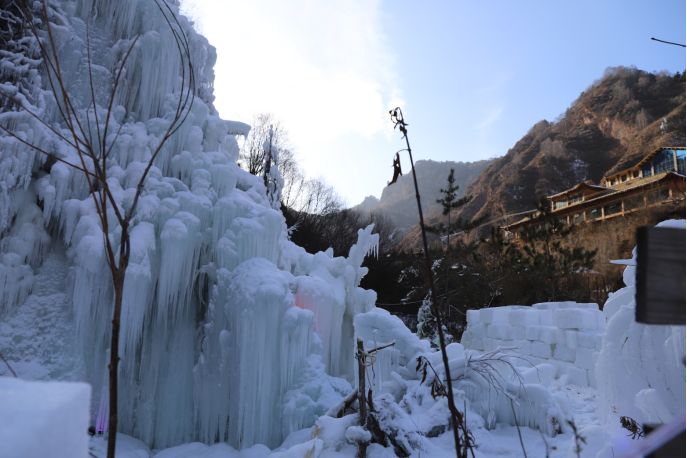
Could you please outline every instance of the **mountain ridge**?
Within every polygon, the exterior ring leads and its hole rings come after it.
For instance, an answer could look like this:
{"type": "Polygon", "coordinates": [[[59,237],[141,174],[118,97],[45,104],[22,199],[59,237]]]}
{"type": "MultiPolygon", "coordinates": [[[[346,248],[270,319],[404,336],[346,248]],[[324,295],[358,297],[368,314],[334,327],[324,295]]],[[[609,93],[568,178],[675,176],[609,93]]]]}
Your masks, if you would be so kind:
{"type": "MultiPolygon", "coordinates": [[[[456,183],[459,187],[458,197],[464,196],[467,188],[492,161],[492,159],[469,162],[444,161],[426,160],[415,161],[415,166],[423,209],[425,215],[432,215],[441,212],[441,207],[436,201],[439,197],[440,189],[446,186],[446,181],[450,170],[454,169],[456,183]]],[[[401,232],[405,232],[417,224],[418,219],[414,185],[411,170],[406,170],[404,175],[398,178],[396,183],[387,186],[383,189],[380,199],[373,196],[367,196],[362,202],[350,209],[363,214],[379,214],[386,218],[401,232]]]]}
{"type": "Polygon", "coordinates": [[[460,211],[459,216],[473,222],[480,219],[489,220],[533,208],[538,197],[561,191],[585,180],[597,182],[605,175],[630,166],[659,146],[685,145],[685,74],[668,75],[663,73],[652,73],[634,68],[615,67],[606,70],[602,78],[596,81],[578,97],[556,122],[542,121],[537,123],[503,156],[493,161],[465,191],[474,198],[460,211]]]}

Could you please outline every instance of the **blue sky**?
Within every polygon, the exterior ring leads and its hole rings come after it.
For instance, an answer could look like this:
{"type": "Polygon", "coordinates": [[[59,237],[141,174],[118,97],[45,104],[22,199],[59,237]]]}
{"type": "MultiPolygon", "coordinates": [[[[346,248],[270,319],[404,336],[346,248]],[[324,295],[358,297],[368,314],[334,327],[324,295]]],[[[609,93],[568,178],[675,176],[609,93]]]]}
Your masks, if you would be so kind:
{"type": "MultiPolygon", "coordinates": [[[[654,37],[685,43],[685,4],[684,0],[466,1],[355,0],[337,1],[294,0],[287,2],[276,0],[184,0],[184,6],[217,50],[216,106],[224,118],[249,121],[255,113],[272,112],[289,132],[290,140],[307,172],[332,184],[348,204],[354,205],[367,195],[379,195],[392,173],[391,162],[394,152],[404,146],[388,119],[386,111],[399,104],[404,109],[415,159],[471,161],[503,155],[537,120],[554,120],[609,67],[623,65],[653,71],[681,71],[685,69],[685,49],[650,41],[654,37]]],[[[405,172],[409,161],[403,160],[405,172]]]]}

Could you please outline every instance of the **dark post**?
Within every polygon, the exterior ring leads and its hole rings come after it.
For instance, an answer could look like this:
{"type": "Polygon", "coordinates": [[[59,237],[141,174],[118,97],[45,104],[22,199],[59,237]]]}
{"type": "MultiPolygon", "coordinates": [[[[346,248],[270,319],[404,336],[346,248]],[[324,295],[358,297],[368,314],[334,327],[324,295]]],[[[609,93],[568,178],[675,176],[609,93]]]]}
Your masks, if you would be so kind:
{"type": "Polygon", "coordinates": [[[685,325],[685,310],[686,302],[685,289],[685,230],[672,228],[652,227],[641,227],[637,231],[636,310],[636,321],[647,324],[685,325]]]}
{"type": "MultiPolygon", "coordinates": [[[[367,417],[367,407],[365,393],[365,352],[363,346],[363,339],[358,336],[357,341],[358,378],[358,399],[360,419],[360,427],[366,427],[367,417]]],[[[367,443],[363,442],[358,442],[357,447],[357,458],[365,458],[366,456],[367,443]]]]}
{"type": "Polygon", "coordinates": [[[266,194],[271,197],[271,190],[269,185],[270,181],[269,182],[271,168],[272,156],[273,127],[274,126],[270,125],[270,129],[269,146],[264,168],[264,183],[266,190],[266,194]]]}
{"type": "MultiPolygon", "coordinates": [[[[636,310],[636,321],[644,324],[665,325],[685,325],[685,309],[686,305],[685,284],[685,229],[645,226],[637,229],[636,310]]],[[[651,458],[657,458],[679,456],[685,448],[685,430],[647,456],[651,458]]],[[[644,430],[651,436],[651,432],[658,425],[644,425],[644,430]]]]}

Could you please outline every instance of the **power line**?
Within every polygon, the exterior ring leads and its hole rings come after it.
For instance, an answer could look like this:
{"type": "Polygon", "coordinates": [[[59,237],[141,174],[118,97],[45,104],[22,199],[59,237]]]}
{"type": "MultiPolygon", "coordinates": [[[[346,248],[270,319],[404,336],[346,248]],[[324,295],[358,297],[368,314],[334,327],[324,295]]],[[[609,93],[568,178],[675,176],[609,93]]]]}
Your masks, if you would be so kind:
{"type": "Polygon", "coordinates": [[[651,37],[651,40],[660,42],[673,45],[679,46],[685,48],[686,46],[687,45],[668,41],[667,41],[655,38],[656,37],[651,37]]]}

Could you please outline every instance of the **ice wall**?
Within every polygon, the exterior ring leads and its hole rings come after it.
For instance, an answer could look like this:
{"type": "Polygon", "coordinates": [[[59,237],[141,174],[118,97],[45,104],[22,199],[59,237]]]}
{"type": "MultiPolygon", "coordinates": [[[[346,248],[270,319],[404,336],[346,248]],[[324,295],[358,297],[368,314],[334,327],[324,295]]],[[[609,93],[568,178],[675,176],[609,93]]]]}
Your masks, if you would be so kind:
{"type": "MultiPolygon", "coordinates": [[[[246,124],[221,120],[212,104],[214,49],[179,15],[178,28],[187,36],[197,80],[196,99],[184,124],[164,147],[148,175],[131,227],[131,255],[125,283],[120,352],[120,429],[157,448],[192,441],[224,441],[241,448],[258,442],[276,446],[289,432],[308,426],[351,388],[345,380],[353,376],[353,316],[372,309],[376,294],[357,287],[366,270],[360,266],[366,254],[376,254],[378,239],[371,226],[361,231],[347,258],[333,258],[330,251],[311,255],[289,241],[285,221],[266,196],[263,180],[237,167],[238,136],[248,133],[246,124]]],[[[103,234],[86,181],[78,171],[35,154],[15,139],[0,135],[0,238],[0,314],[20,306],[33,287],[33,269],[41,264],[44,253],[59,244],[66,246],[70,265],[69,295],[89,383],[93,386],[92,423],[107,428],[107,367],[113,292],[103,246],[103,234]]],[[[137,181],[174,112],[180,84],[179,56],[168,26],[153,0],[68,0],[50,2],[50,18],[68,88],[84,124],[96,129],[91,107],[86,46],[89,31],[97,111],[103,116],[114,71],[134,37],[139,37],[123,73],[122,90],[116,95],[110,127],[113,144],[108,163],[108,182],[115,200],[124,208],[131,203],[137,181]]],[[[69,162],[78,163],[75,152],[27,115],[13,111],[0,114],[0,122],[69,162]]],[[[40,116],[67,135],[47,84],[36,72],[26,79],[37,92],[30,102],[40,116]]],[[[118,241],[119,229],[113,223],[108,236],[118,241]]],[[[169,1],[170,10],[178,13],[178,1],[169,1]]]]}
{"type": "MultiPolygon", "coordinates": [[[[625,287],[611,294],[604,307],[607,326],[596,370],[598,383],[600,419],[617,429],[620,416],[628,416],[640,423],[667,423],[685,407],[685,326],[649,325],[635,322],[635,251],[633,257],[623,275],[625,287]]],[[[670,227],[685,228],[685,220],[660,222],[659,227],[670,227]]]]}
{"type": "Polygon", "coordinates": [[[531,306],[507,306],[467,311],[467,319],[468,325],[460,342],[468,348],[487,351],[499,349],[509,349],[525,359],[513,361],[529,364],[552,364],[556,369],[556,377],[566,377],[568,383],[583,386],[596,386],[594,369],[601,345],[605,321],[597,305],[571,302],[553,302],[535,304],[531,306]]]}

